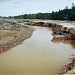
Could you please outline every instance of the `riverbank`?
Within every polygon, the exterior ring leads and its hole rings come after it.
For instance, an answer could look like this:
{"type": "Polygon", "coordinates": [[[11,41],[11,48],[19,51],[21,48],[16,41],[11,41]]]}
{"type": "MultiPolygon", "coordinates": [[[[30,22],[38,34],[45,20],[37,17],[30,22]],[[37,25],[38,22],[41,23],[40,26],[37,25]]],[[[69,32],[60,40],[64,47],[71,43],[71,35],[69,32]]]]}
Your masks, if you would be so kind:
{"type": "Polygon", "coordinates": [[[39,26],[50,27],[48,28],[52,29],[53,33],[53,37],[55,38],[59,38],[70,39],[75,40],[75,22],[63,21],[62,21],[54,20],[56,21],[52,20],[47,20],[49,21],[45,20],[33,20],[29,22],[28,21],[27,25],[39,26]]]}
{"type": "Polygon", "coordinates": [[[62,74],[63,75],[75,75],[75,55],[71,55],[72,58],[68,59],[69,61],[70,59],[70,63],[66,65],[65,64],[64,71],[62,74]]]}
{"type": "Polygon", "coordinates": [[[13,22],[8,23],[7,21],[2,21],[0,25],[0,53],[2,53],[8,50],[10,50],[13,47],[15,46],[22,43],[25,39],[30,38],[34,30],[33,28],[25,25],[21,25],[21,24],[15,23],[15,24],[12,24],[13,22]],[[8,29],[6,29],[8,25],[8,29]],[[10,26],[12,26],[10,27],[10,26]],[[11,28],[12,27],[12,28],[11,28]]]}

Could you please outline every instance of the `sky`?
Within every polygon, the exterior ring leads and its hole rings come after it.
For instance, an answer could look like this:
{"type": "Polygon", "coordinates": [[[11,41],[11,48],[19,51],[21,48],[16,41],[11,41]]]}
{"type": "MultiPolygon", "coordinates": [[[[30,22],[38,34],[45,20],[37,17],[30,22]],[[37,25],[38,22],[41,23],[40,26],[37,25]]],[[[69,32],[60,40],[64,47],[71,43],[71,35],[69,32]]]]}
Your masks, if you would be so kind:
{"type": "Polygon", "coordinates": [[[25,14],[34,13],[39,13],[40,12],[45,13],[49,13],[53,11],[58,11],[59,9],[63,9],[67,6],[71,7],[73,2],[75,1],[75,0],[0,0],[0,16],[12,16],[25,14]]]}

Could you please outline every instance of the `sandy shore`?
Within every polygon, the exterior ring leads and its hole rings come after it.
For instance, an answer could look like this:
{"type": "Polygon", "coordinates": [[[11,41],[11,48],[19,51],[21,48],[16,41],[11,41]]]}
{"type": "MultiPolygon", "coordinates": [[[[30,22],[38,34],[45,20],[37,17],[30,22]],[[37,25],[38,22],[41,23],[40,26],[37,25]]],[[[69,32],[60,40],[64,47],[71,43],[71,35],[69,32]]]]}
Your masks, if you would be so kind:
{"type": "Polygon", "coordinates": [[[13,47],[21,43],[26,39],[30,37],[31,37],[32,34],[34,30],[33,28],[26,26],[22,26],[18,28],[16,28],[13,30],[0,30],[1,34],[0,35],[0,53],[2,53],[6,51],[11,49],[13,47]]]}

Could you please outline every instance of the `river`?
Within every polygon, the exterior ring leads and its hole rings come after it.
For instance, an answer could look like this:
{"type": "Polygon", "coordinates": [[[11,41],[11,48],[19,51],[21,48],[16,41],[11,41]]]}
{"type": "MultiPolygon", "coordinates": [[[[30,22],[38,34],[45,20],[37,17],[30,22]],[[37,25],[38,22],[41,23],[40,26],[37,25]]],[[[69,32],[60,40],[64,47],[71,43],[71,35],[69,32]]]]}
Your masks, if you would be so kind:
{"type": "Polygon", "coordinates": [[[49,28],[43,27],[34,26],[36,27],[33,27],[37,29],[34,31],[32,36],[26,40],[21,44],[20,44],[8,51],[1,54],[0,55],[0,74],[3,75],[9,75],[13,74],[14,75],[19,75],[17,74],[22,75],[22,74],[27,75],[57,75],[62,72],[63,67],[71,61],[67,60],[72,57],[70,56],[74,54],[74,48],[70,43],[68,44],[69,43],[58,42],[60,43],[51,41],[53,37],[52,36],[51,34],[52,32],[49,28]]]}

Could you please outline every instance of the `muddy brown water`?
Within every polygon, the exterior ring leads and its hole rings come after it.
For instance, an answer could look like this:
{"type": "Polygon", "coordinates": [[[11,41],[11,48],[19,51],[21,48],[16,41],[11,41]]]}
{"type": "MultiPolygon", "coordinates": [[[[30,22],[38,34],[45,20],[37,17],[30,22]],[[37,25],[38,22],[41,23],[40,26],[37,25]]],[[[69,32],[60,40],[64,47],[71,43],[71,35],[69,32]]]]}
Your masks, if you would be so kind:
{"type": "Polygon", "coordinates": [[[53,37],[51,34],[52,32],[49,28],[43,27],[34,26],[36,27],[33,27],[37,29],[34,31],[32,36],[26,40],[21,44],[20,44],[8,51],[1,54],[0,55],[0,74],[3,75],[12,75],[10,74],[15,75],[59,75],[59,73],[61,73],[63,69],[64,65],[68,64],[71,61],[67,60],[72,57],[70,56],[74,54],[74,52],[75,48],[73,47],[71,43],[67,43],[60,41],[53,40],[52,41],[53,37]]]}

